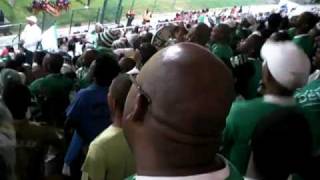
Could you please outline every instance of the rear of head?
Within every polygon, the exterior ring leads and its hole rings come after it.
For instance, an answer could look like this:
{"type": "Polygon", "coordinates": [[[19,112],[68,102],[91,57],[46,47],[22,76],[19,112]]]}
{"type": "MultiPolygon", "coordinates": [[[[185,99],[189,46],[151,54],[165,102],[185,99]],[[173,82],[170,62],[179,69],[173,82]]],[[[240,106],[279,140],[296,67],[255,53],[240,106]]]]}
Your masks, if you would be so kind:
{"type": "Polygon", "coordinates": [[[180,43],[161,50],[154,55],[142,69],[133,84],[127,98],[124,113],[124,120],[123,125],[128,141],[132,148],[137,162],[137,169],[138,173],[144,173],[148,175],[161,175],[170,176],[189,175],[195,172],[199,173],[203,173],[202,165],[206,166],[210,166],[214,164],[216,153],[220,145],[221,135],[223,129],[225,125],[225,119],[229,111],[234,95],[233,79],[231,74],[227,67],[208,51],[204,47],[191,43],[180,43]]]}
{"type": "Polygon", "coordinates": [[[297,31],[298,34],[303,34],[307,33],[315,26],[319,19],[313,13],[309,12],[303,12],[298,18],[296,23],[297,31]]]}
{"type": "Polygon", "coordinates": [[[191,42],[204,46],[208,43],[210,38],[211,30],[207,25],[203,23],[199,23],[199,24],[192,28],[187,36],[187,41],[190,42],[191,42]]]}
{"type": "Polygon", "coordinates": [[[39,64],[37,65],[42,66],[43,60],[46,54],[46,52],[44,51],[36,51],[33,55],[33,62],[39,64]]]}
{"type": "Polygon", "coordinates": [[[99,53],[95,50],[93,49],[89,49],[85,51],[83,55],[83,66],[88,67],[90,67],[91,63],[95,60],[98,54],[99,53]]]}
{"type": "MultiPolygon", "coordinates": [[[[111,112],[113,115],[114,116],[120,116],[119,119],[123,118],[122,117],[123,112],[126,99],[132,83],[131,82],[128,74],[121,74],[114,78],[114,79],[111,84],[109,90],[108,99],[108,103],[111,110],[111,112]]],[[[122,123],[120,122],[116,122],[120,124],[122,123]]]]}
{"type": "Polygon", "coordinates": [[[141,69],[144,64],[157,52],[157,49],[150,43],[142,43],[139,48],[138,47],[141,57],[141,58],[138,65],[139,69],[141,69]]]}
{"type": "Polygon", "coordinates": [[[286,180],[290,174],[299,173],[304,166],[305,166],[311,155],[312,147],[312,137],[310,131],[308,122],[303,114],[292,108],[293,109],[281,109],[276,111],[260,120],[253,134],[252,141],[253,158],[256,170],[261,177],[261,179],[271,180],[286,180]]]}
{"type": "Polygon", "coordinates": [[[219,24],[219,25],[213,28],[211,36],[212,41],[216,43],[228,43],[230,41],[231,31],[230,27],[228,25],[224,24],[219,24]]]}
{"type": "Polygon", "coordinates": [[[14,119],[17,120],[21,120],[25,119],[25,116],[29,106],[31,103],[31,94],[28,88],[24,85],[20,83],[13,82],[8,84],[5,88],[3,92],[3,100],[6,105],[11,113],[14,119]]]}
{"type": "Polygon", "coordinates": [[[290,41],[278,41],[268,40],[263,46],[261,50],[261,56],[264,61],[262,73],[263,73],[262,79],[265,87],[265,94],[272,94],[282,96],[292,96],[296,89],[303,87],[307,83],[309,74],[310,74],[311,64],[309,59],[302,49],[300,49],[297,45],[290,41]]]}
{"type": "Polygon", "coordinates": [[[278,30],[280,25],[282,21],[282,18],[280,14],[276,13],[277,14],[272,14],[269,16],[267,22],[268,20],[268,29],[275,31],[277,31],[278,30]]]}
{"type": "Polygon", "coordinates": [[[291,40],[289,34],[285,31],[281,31],[273,33],[270,37],[270,39],[276,42],[286,41],[290,41],[291,40]]]}
{"type": "Polygon", "coordinates": [[[130,58],[125,58],[125,57],[121,59],[120,58],[119,64],[121,71],[121,73],[125,73],[129,71],[134,68],[135,64],[136,66],[136,61],[135,63],[134,59],[130,58]]]}
{"type": "Polygon", "coordinates": [[[99,53],[95,62],[95,65],[93,71],[93,77],[95,81],[96,84],[103,87],[109,86],[114,78],[119,74],[120,70],[120,68],[116,60],[116,58],[114,54],[108,53],[99,53]]]}
{"type": "Polygon", "coordinates": [[[240,42],[239,46],[237,47],[237,51],[243,54],[245,54],[249,56],[254,58],[259,57],[260,51],[262,46],[264,42],[263,38],[261,36],[253,34],[254,35],[250,35],[246,40],[240,42]]]}
{"type": "Polygon", "coordinates": [[[64,61],[64,59],[62,55],[58,53],[47,53],[43,60],[43,66],[47,72],[54,74],[60,73],[60,71],[64,61]]]}
{"type": "Polygon", "coordinates": [[[141,42],[144,43],[151,43],[153,36],[154,35],[150,32],[148,32],[144,34],[141,36],[141,42]]]}

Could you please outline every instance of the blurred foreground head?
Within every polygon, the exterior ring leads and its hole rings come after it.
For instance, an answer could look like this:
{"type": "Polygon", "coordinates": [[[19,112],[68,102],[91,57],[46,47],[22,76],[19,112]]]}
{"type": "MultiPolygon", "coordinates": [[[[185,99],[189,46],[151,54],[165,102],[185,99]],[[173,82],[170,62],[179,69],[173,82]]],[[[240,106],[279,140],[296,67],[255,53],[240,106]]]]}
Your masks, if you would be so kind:
{"type": "Polygon", "coordinates": [[[124,111],[123,122],[124,130],[137,162],[136,166],[138,175],[161,176],[182,176],[203,173],[216,170],[217,166],[216,157],[216,153],[220,145],[221,134],[225,124],[225,120],[230,108],[234,95],[233,81],[231,73],[225,65],[207,50],[201,46],[191,43],[180,43],[157,52],[145,65],[136,79],[131,77],[133,84],[128,95],[124,111]]]}

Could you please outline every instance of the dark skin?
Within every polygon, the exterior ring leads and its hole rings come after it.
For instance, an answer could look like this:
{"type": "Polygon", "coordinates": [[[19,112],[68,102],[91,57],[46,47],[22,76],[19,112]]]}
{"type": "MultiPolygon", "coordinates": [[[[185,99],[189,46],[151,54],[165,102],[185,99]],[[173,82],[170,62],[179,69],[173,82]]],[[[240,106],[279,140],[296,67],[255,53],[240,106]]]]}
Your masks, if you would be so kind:
{"type": "Polygon", "coordinates": [[[96,59],[98,52],[96,50],[90,49],[86,51],[83,56],[83,65],[86,67],[90,67],[91,63],[96,59]]]}
{"type": "Polygon", "coordinates": [[[243,41],[240,42],[237,48],[237,51],[240,53],[248,55],[248,57],[250,57],[254,58],[258,57],[263,43],[263,38],[257,35],[250,35],[248,38],[243,41]]]}
{"type": "Polygon", "coordinates": [[[132,85],[128,95],[124,111],[123,128],[129,144],[134,154],[136,160],[137,174],[148,176],[185,176],[206,173],[222,169],[226,166],[222,159],[216,155],[219,149],[222,131],[225,125],[225,119],[228,113],[234,97],[234,91],[232,75],[228,68],[207,50],[201,46],[191,43],[180,43],[169,47],[160,51],[151,58],[141,71],[137,78],[137,81],[145,93],[139,91],[136,84],[132,85]],[[148,96],[151,101],[148,101],[148,96]]]}
{"type": "Polygon", "coordinates": [[[207,44],[210,38],[210,35],[211,31],[209,27],[205,24],[203,23],[199,23],[199,24],[192,28],[187,36],[187,41],[190,42],[191,42],[204,46],[207,44]]]}
{"type": "Polygon", "coordinates": [[[229,26],[225,24],[221,24],[219,25],[214,28],[213,29],[211,33],[211,40],[215,43],[220,43],[224,44],[229,42],[231,33],[231,30],[229,26]]]}
{"type": "Polygon", "coordinates": [[[297,18],[296,27],[297,28],[296,35],[303,34],[307,34],[315,25],[317,21],[317,19],[312,13],[308,12],[304,12],[297,18]]]}

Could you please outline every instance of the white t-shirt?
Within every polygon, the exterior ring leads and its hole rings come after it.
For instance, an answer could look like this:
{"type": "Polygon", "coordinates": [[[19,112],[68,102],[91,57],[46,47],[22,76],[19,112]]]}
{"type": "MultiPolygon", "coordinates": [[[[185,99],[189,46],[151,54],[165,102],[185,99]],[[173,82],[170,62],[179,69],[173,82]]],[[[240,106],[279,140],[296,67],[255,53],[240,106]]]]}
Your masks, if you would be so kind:
{"type": "Polygon", "coordinates": [[[23,47],[28,50],[32,52],[34,52],[35,51],[37,47],[37,43],[41,41],[41,37],[42,35],[41,30],[38,26],[37,24],[32,25],[27,24],[24,29],[22,33],[21,34],[21,40],[25,41],[24,42],[23,47]]]}

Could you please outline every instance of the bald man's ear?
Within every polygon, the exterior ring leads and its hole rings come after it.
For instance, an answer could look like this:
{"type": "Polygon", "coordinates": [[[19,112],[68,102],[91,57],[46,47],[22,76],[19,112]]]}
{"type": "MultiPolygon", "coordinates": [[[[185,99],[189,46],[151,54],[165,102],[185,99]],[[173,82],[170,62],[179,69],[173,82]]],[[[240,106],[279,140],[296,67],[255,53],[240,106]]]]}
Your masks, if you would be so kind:
{"type": "Polygon", "coordinates": [[[141,94],[139,94],[136,96],[135,103],[132,116],[133,121],[143,122],[144,121],[144,117],[147,111],[148,106],[149,104],[147,98],[141,94]]]}

